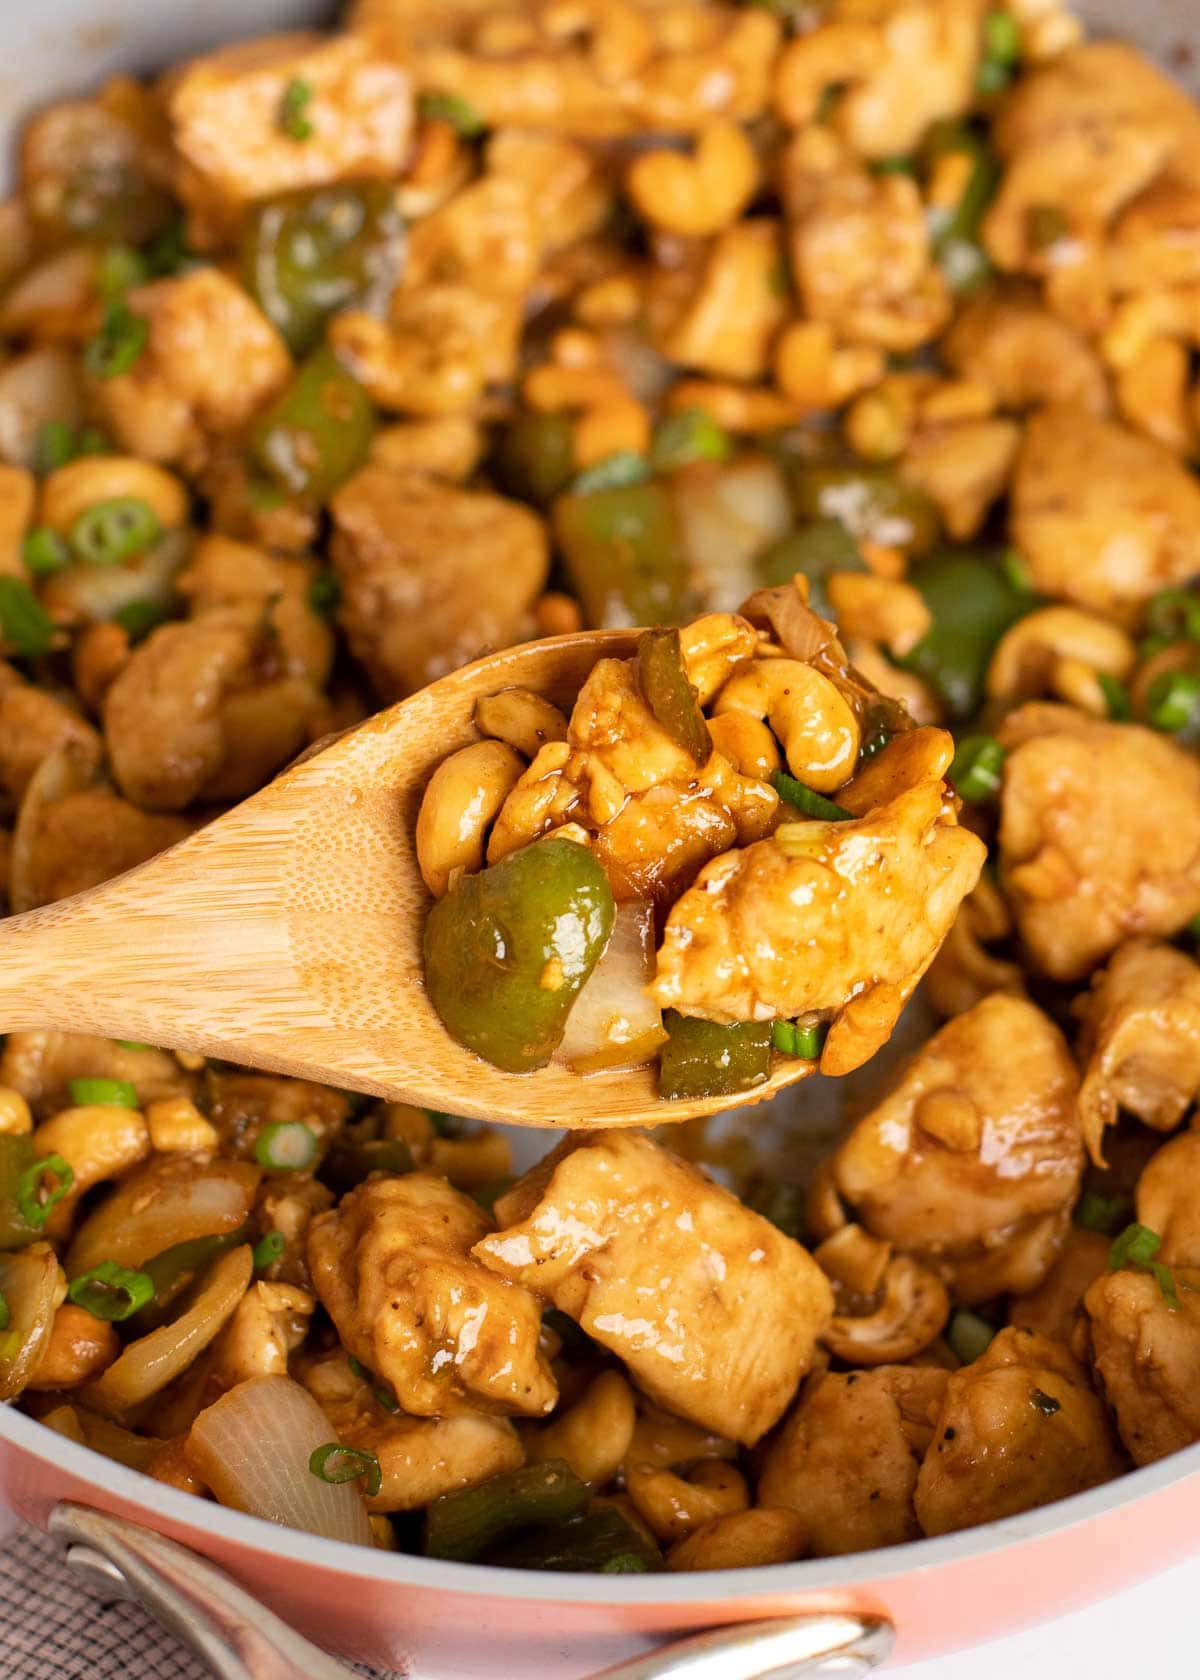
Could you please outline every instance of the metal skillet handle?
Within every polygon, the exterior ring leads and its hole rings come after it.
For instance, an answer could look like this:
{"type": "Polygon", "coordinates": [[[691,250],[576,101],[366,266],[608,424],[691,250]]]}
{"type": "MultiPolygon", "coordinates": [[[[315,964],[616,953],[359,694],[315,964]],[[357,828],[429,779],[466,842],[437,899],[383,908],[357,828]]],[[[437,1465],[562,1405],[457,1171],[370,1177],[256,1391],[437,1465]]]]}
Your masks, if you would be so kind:
{"type": "MultiPolygon", "coordinates": [[[[66,1562],[76,1575],[101,1592],[139,1603],[210,1667],[217,1680],[357,1680],[348,1668],[319,1650],[264,1607],[220,1569],[175,1542],[121,1518],[65,1502],[50,1515],[49,1531],[66,1545],[66,1562]]],[[[820,1680],[863,1676],[890,1653],[894,1635],[886,1622],[849,1615],[812,1615],[745,1624],[689,1637],[597,1675],[594,1680],[820,1680]]]]}

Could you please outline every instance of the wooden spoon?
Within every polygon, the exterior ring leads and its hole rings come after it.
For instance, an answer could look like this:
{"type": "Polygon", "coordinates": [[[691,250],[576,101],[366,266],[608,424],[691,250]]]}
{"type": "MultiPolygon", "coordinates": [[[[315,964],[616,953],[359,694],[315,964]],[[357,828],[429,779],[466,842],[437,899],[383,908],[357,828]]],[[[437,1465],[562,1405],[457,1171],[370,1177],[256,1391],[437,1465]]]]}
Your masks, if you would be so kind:
{"type": "Polygon", "coordinates": [[[499,1071],[450,1039],[431,1006],[423,984],[422,931],[429,898],[418,869],[413,838],[420,800],[433,769],[451,753],[479,737],[472,720],[476,700],[511,685],[529,687],[569,707],[596,659],[633,653],[635,632],[607,631],[548,639],[501,652],[466,666],[355,728],[180,844],[116,879],[70,899],[0,922],[0,1031],[53,1028],[112,1036],[215,1057],[462,1115],[543,1127],[672,1122],[761,1099],[809,1074],[812,1065],[779,1057],[771,1080],[748,1095],[670,1102],[658,1099],[653,1067],[581,1077],[559,1065],[519,1076],[499,1071]]]}

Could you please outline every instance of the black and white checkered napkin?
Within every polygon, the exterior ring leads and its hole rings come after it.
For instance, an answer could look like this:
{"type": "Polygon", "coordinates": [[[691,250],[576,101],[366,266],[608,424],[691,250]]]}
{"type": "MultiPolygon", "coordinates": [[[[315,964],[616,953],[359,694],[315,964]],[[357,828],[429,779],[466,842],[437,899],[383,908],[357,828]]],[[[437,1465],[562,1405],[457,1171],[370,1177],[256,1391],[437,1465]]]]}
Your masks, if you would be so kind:
{"type": "MultiPolygon", "coordinates": [[[[140,1608],[122,1601],[104,1601],[76,1581],[63,1562],[59,1550],[48,1537],[31,1528],[23,1528],[0,1545],[0,1680],[211,1680],[211,1672],[140,1608]]],[[[387,1680],[377,1671],[346,1665],[369,1680],[387,1680]]]]}

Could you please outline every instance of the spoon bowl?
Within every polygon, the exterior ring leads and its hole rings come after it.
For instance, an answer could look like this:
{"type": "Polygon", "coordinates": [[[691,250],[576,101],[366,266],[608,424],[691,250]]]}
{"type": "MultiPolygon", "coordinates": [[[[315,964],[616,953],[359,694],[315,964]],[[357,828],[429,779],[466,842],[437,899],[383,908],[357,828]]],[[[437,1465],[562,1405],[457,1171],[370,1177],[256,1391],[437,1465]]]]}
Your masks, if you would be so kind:
{"type": "Polygon", "coordinates": [[[452,1040],[428,1001],[423,978],[422,934],[430,897],[418,869],[413,836],[421,797],[433,771],[449,754],[479,738],[472,719],[476,700],[516,684],[544,694],[568,709],[597,659],[632,655],[636,631],[598,631],[537,641],[490,655],[456,671],[343,735],[192,836],[138,868],[76,897],[0,922],[0,1032],[47,1027],[146,1042],[470,1117],[541,1127],[653,1124],[690,1118],[766,1098],[811,1072],[813,1064],[781,1058],[763,1086],[728,1097],[663,1101],[652,1066],[580,1076],[560,1064],[522,1075],[502,1072],[452,1040]]]}

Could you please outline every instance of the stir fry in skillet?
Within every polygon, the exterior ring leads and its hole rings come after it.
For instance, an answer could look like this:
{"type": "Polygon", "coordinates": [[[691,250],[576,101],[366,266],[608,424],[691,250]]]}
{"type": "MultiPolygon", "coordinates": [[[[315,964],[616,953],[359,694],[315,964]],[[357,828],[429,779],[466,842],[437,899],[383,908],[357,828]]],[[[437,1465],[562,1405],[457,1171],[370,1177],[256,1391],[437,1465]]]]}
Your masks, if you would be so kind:
{"type": "Polygon", "coordinates": [[[418,823],[430,993],[455,1036],[514,1072],[557,1056],[581,1073],[658,1057],[664,1095],[754,1090],[775,1054],[842,1075],[876,1056],[917,984],[941,1024],[904,1064],[868,1068],[843,1134],[812,1173],[801,1090],[789,1153],[755,1164],[752,1114],[721,1166],[696,1128],[576,1131],[520,1177],[499,1130],[140,1045],[47,1031],[10,1033],[0,1053],[0,1394],[63,1435],[186,1492],[332,1537],[509,1567],[604,1571],[723,1568],[861,1551],[1005,1517],[1085,1489],[1200,1440],[1200,589],[1200,245],[1200,111],[1156,69],[1119,42],[1089,42],[1056,0],[833,0],[813,6],[633,0],[358,0],[340,30],[242,43],[34,114],[0,227],[0,880],[13,913],[52,903],[151,857],[269,779],[301,750],[489,648],[587,627],[642,628],[634,653],[601,660],[569,704],[511,689],[480,702],[477,742],[435,771],[418,823]]]}

